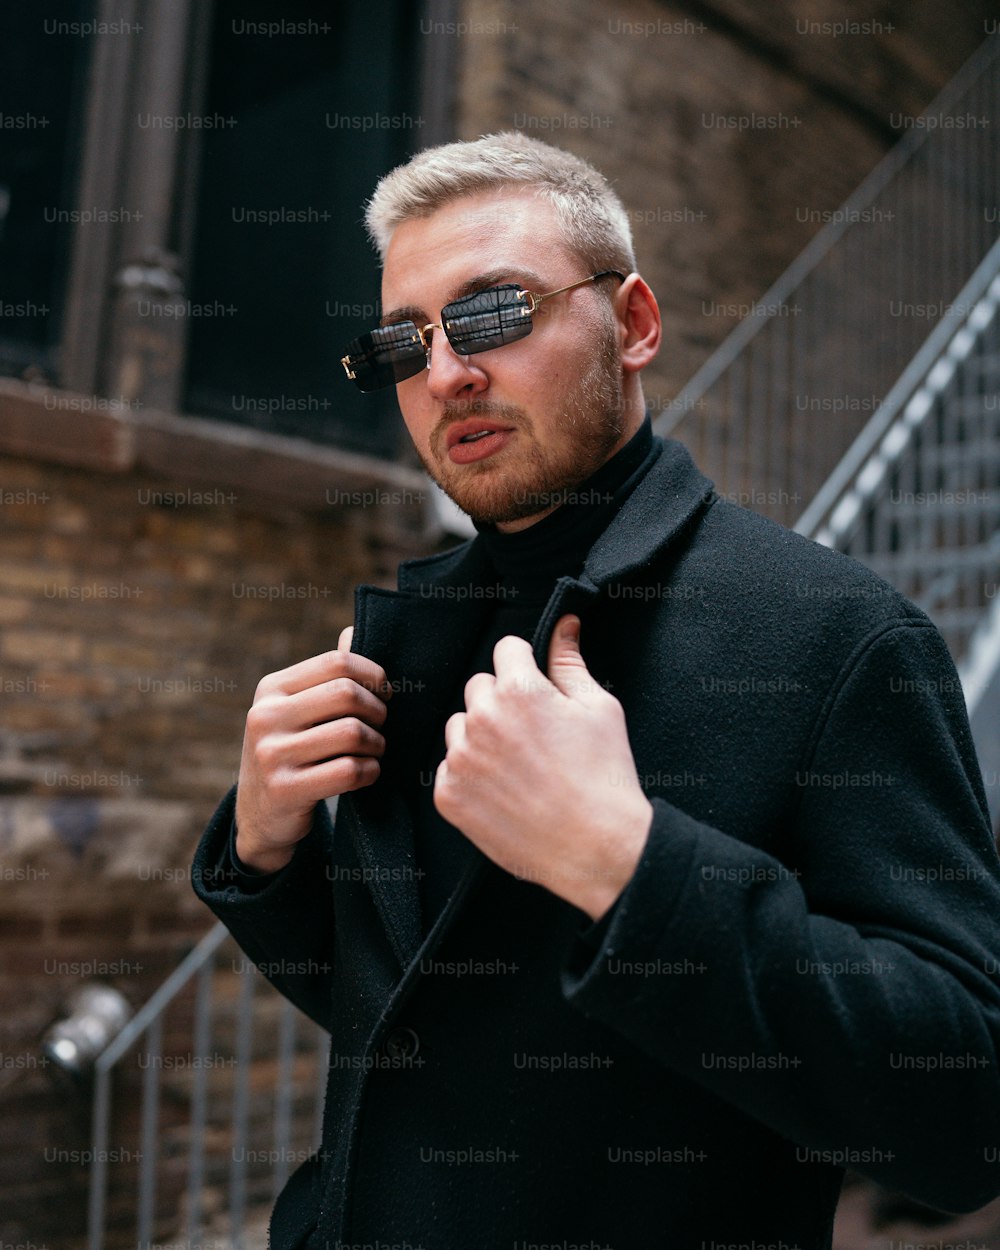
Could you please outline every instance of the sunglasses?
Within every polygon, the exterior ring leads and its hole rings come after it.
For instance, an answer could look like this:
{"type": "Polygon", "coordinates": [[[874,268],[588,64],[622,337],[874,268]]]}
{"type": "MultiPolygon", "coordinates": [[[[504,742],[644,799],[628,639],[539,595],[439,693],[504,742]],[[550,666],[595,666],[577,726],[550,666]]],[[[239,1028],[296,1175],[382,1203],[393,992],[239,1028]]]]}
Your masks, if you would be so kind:
{"type": "Polygon", "coordinates": [[[431,330],[442,330],[455,353],[469,355],[498,348],[526,337],[532,331],[532,316],[539,305],[559,294],[609,276],[625,281],[624,274],[610,270],[600,272],[546,294],[530,292],[515,284],[498,285],[463,297],[441,308],[441,321],[420,327],[408,320],[375,329],[352,341],[341,361],[348,377],[365,394],[401,382],[430,367],[431,330]]]}

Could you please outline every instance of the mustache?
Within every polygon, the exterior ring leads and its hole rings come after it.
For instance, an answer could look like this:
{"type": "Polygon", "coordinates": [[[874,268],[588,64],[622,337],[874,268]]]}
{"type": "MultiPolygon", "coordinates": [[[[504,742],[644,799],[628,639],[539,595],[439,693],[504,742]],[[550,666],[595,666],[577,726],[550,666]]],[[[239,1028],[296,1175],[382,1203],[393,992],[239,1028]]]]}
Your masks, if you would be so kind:
{"type": "Polygon", "coordinates": [[[445,427],[460,420],[465,420],[473,416],[480,416],[485,418],[502,419],[513,424],[520,424],[524,418],[523,411],[517,407],[489,400],[472,399],[463,403],[451,401],[444,405],[439,425],[445,427]]]}

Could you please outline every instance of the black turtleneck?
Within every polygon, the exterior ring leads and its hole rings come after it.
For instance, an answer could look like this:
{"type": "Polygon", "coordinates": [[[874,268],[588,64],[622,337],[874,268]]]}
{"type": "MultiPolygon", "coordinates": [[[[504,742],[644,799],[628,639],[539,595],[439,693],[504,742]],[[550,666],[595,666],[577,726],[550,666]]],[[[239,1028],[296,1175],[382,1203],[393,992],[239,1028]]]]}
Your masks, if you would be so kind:
{"type": "Polygon", "coordinates": [[[539,521],[517,532],[505,533],[492,524],[473,522],[501,581],[527,597],[546,600],[559,576],[576,576],[594,543],[655,458],[651,422],[648,414],[632,438],[581,484],[566,494],[565,501],[539,521]]]}
{"type": "MultiPolygon", "coordinates": [[[[491,524],[474,524],[506,593],[497,597],[496,609],[486,623],[467,670],[457,685],[455,702],[448,714],[464,711],[464,685],[475,672],[493,672],[492,652],[498,640],[509,634],[531,640],[558,577],[578,575],[592,546],[655,460],[663,444],[654,441],[648,414],[632,438],[586,480],[573,490],[555,510],[531,526],[514,533],[504,533],[491,524]]],[[[417,775],[405,789],[413,817],[418,866],[426,874],[420,878],[425,932],[432,926],[473,852],[472,844],[438,813],[433,803],[433,777],[445,751],[442,721],[441,731],[428,745],[417,775]]]]}

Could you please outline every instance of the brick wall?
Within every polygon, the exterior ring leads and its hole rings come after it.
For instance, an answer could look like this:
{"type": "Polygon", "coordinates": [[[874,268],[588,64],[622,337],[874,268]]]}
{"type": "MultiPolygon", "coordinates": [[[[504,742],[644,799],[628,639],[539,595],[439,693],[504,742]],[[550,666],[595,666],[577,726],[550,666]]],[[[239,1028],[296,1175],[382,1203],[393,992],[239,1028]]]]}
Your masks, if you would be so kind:
{"type": "Polygon", "coordinates": [[[960,0],[948,5],[870,0],[755,3],[751,0],[556,0],[542,5],[519,0],[471,0],[465,7],[472,32],[462,39],[456,128],[463,139],[511,127],[566,147],[593,161],[611,179],[632,215],[639,265],[659,298],[665,321],[664,347],[646,376],[646,394],[656,412],[673,397],[709,354],[820,228],[823,213],[836,209],[892,145],[908,118],[920,113],[985,37],[1000,13],[996,0],[960,0]],[[826,34],[823,23],[853,22],[864,33],[826,34]]]}

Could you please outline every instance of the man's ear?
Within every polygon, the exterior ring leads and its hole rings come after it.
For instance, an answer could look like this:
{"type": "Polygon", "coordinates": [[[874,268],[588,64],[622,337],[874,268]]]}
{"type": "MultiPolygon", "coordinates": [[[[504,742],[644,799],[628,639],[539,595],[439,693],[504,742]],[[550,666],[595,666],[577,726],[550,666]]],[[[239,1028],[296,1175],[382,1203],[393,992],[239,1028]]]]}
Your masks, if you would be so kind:
{"type": "Polygon", "coordinates": [[[622,336],[621,359],[622,368],[627,372],[637,373],[647,366],[657,354],[662,340],[662,323],[656,298],[644,279],[638,273],[634,272],[629,275],[616,293],[614,307],[622,336]]]}

